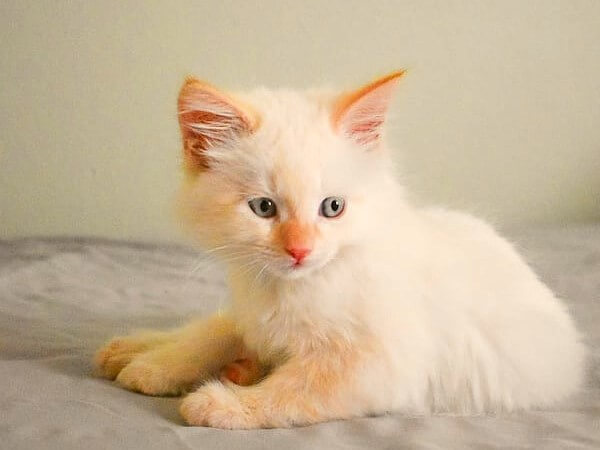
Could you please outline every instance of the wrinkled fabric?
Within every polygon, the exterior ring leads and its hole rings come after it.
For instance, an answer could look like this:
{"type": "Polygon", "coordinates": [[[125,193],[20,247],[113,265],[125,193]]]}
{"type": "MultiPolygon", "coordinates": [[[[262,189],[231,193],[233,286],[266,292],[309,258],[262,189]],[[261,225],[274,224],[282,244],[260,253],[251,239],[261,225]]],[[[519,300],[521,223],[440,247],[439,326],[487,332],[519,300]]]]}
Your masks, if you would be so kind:
{"type": "Polygon", "coordinates": [[[441,416],[410,418],[399,414],[328,423],[293,429],[231,431],[185,426],[177,412],[178,399],[149,397],[122,390],[110,382],[93,377],[90,360],[95,350],[110,337],[142,328],[166,328],[181,325],[194,316],[207,314],[227,304],[227,288],[219,265],[196,252],[179,246],[147,244],[90,239],[25,239],[0,242],[0,448],[5,449],[183,449],[347,449],[384,448],[437,449],[460,448],[561,449],[565,448],[600,449],[600,225],[524,230],[510,234],[540,277],[568,303],[588,347],[588,376],[583,392],[550,409],[492,416],[464,417],[441,416]]]}

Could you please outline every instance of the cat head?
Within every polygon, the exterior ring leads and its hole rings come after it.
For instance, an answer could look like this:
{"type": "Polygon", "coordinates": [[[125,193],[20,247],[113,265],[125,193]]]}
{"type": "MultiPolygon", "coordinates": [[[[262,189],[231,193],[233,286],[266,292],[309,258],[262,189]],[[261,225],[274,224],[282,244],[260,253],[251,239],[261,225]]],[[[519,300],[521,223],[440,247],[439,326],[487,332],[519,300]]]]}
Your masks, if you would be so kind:
{"type": "Polygon", "coordinates": [[[178,101],[178,114],[182,137],[186,176],[180,198],[181,211],[189,228],[207,249],[221,256],[225,262],[239,270],[286,278],[296,278],[305,276],[326,265],[346,249],[364,244],[377,230],[376,223],[386,208],[386,197],[391,173],[382,138],[382,127],[395,85],[404,72],[398,71],[356,90],[339,94],[327,92],[260,89],[246,94],[231,95],[197,79],[188,79],[182,87],[178,101]]]}

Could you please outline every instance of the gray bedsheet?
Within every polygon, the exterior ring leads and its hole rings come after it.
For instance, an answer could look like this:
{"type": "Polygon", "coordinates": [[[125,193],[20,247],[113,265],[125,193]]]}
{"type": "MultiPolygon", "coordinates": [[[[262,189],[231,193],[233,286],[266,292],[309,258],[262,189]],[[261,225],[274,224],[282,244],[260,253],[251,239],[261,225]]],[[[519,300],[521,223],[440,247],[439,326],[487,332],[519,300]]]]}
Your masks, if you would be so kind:
{"type": "Polygon", "coordinates": [[[549,410],[509,414],[500,416],[407,418],[398,415],[335,422],[288,430],[230,431],[185,426],[177,414],[177,399],[149,397],[124,391],[110,382],[92,377],[90,359],[95,349],[109,337],[143,327],[168,327],[183,323],[192,316],[209,313],[227,300],[226,288],[218,268],[193,251],[176,246],[75,239],[28,239],[0,242],[0,448],[5,449],[190,449],[310,449],[415,448],[434,449],[457,448],[600,448],[600,226],[580,226],[561,229],[535,229],[511,234],[543,279],[569,303],[589,348],[588,377],[584,392],[549,410]]]}

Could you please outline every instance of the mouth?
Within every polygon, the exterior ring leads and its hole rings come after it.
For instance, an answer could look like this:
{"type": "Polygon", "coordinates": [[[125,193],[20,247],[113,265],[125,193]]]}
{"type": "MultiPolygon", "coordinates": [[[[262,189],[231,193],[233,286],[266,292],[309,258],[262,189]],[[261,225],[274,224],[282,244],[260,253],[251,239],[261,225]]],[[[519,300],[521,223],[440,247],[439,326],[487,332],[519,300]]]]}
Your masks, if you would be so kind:
{"type": "Polygon", "coordinates": [[[312,273],[312,269],[305,265],[306,264],[295,264],[291,265],[288,269],[284,271],[281,275],[284,278],[291,279],[295,279],[302,278],[312,273]]]}
{"type": "Polygon", "coordinates": [[[295,273],[302,272],[309,268],[311,265],[306,263],[305,261],[292,261],[288,266],[288,271],[291,273],[295,273]]]}
{"type": "Polygon", "coordinates": [[[319,258],[320,259],[312,259],[305,259],[301,261],[292,260],[287,263],[287,265],[282,272],[282,276],[289,278],[294,279],[306,276],[316,272],[314,271],[323,267],[327,264],[328,260],[319,258]]]}
{"type": "Polygon", "coordinates": [[[283,261],[280,260],[278,264],[270,264],[269,271],[278,278],[289,279],[295,279],[303,277],[312,272],[315,267],[315,264],[309,261],[303,260],[304,261],[288,260],[287,259],[283,261]]]}
{"type": "Polygon", "coordinates": [[[320,257],[307,258],[300,261],[293,258],[279,258],[271,259],[268,265],[267,271],[277,278],[288,279],[297,279],[309,276],[317,271],[327,265],[332,258],[320,256],[320,257]]]}

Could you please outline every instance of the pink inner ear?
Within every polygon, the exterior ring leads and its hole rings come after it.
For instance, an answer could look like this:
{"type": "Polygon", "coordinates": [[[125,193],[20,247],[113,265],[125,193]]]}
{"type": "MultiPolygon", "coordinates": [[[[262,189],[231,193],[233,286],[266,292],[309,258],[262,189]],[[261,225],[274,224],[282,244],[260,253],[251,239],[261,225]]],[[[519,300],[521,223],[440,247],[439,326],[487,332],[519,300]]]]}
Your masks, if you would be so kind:
{"type": "Polygon", "coordinates": [[[369,145],[379,140],[381,135],[381,129],[397,82],[404,71],[391,74],[339,99],[333,117],[335,126],[345,135],[362,145],[369,145]]]}
{"type": "Polygon", "coordinates": [[[193,79],[188,79],[182,88],[178,100],[178,110],[179,120],[184,146],[184,153],[186,161],[193,167],[207,168],[205,152],[213,146],[225,145],[241,133],[251,131],[252,125],[248,115],[228,96],[207,84],[193,79]]]}
{"type": "Polygon", "coordinates": [[[360,144],[368,144],[377,140],[380,138],[379,128],[383,124],[383,120],[377,120],[373,119],[373,120],[354,123],[351,124],[351,128],[347,132],[360,144]]]}

